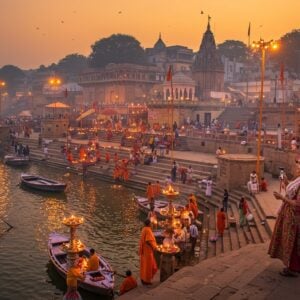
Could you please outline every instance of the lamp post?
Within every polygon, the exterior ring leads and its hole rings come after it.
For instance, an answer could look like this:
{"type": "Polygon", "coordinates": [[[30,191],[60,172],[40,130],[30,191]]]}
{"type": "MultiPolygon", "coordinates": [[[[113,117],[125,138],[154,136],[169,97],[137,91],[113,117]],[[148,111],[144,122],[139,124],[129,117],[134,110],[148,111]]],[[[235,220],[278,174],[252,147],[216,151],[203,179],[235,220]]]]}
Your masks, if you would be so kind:
{"type": "Polygon", "coordinates": [[[5,88],[6,84],[6,82],[1,80],[0,81],[0,119],[2,115],[2,94],[1,90],[5,88]]]}
{"type": "Polygon", "coordinates": [[[262,39],[258,40],[260,41],[254,42],[252,43],[252,47],[253,49],[261,52],[261,83],[259,101],[259,126],[258,131],[257,150],[256,171],[258,178],[259,181],[260,179],[260,165],[261,145],[261,141],[262,119],[263,102],[264,90],[264,86],[265,64],[265,58],[266,52],[269,48],[270,49],[276,50],[278,48],[278,44],[272,40],[268,41],[266,41],[262,39]]]}

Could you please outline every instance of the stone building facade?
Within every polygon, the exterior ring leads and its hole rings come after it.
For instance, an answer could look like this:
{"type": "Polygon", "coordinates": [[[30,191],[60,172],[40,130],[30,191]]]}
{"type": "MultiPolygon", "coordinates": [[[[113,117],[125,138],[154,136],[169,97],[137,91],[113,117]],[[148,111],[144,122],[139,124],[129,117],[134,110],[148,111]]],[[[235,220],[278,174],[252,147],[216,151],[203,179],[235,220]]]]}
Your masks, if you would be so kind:
{"type": "Polygon", "coordinates": [[[163,82],[165,76],[164,72],[160,71],[158,67],[154,66],[147,66],[131,64],[108,64],[105,68],[97,70],[89,70],[79,76],[79,83],[83,88],[83,97],[85,104],[89,104],[91,105],[96,102],[99,105],[109,105],[113,104],[120,105],[127,103],[142,103],[146,102],[151,89],[155,84],[163,82]]]}

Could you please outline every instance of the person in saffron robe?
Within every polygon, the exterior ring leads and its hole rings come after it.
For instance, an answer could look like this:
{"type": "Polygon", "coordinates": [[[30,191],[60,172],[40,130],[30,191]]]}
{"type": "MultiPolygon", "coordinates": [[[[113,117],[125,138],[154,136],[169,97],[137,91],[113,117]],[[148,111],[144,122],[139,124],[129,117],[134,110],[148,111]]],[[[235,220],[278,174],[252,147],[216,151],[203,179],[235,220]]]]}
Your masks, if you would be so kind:
{"type": "Polygon", "coordinates": [[[225,227],[226,217],[224,210],[224,208],[221,208],[219,212],[218,210],[217,217],[217,229],[219,236],[223,236],[224,231],[225,227]]]}
{"type": "Polygon", "coordinates": [[[154,256],[154,252],[157,248],[157,246],[155,238],[151,229],[151,223],[149,219],[146,219],[144,223],[144,227],[142,231],[139,245],[140,267],[140,274],[141,282],[146,285],[149,285],[158,269],[157,266],[154,256]]]}
{"type": "Polygon", "coordinates": [[[119,159],[118,156],[117,151],[114,155],[114,160],[115,164],[117,164],[119,159]]]}
{"type": "Polygon", "coordinates": [[[137,287],[137,283],[136,279],[132,276],[132,272],[129,270],[127,270],[126,273],[126,277],[122,283],[120,287],[119,295],[122,295],[127,292],[137,287]]]}
{"type": "Polygon", "coordinates": [[[240,227],[242,227],[246,225],[247,224],[246,217],[247,214],[249,209],[248,206],[248,205],[244,197],[241,197],[239,204],[239,219],[240,217],[239,221],[240,227]]]}
{"type": "Polygon", "coordinates": [[[105,158],[106,163],[109,163],[110,159],[110,155],[108,151],[107,153],[106,151],[105,158]]]}
{"type": "Polygon", "coordinates": [[[87,271],[97,271],[99,268],[99,264],[100,262],[98,256],[96,254],[94,249],[92,247],[90,250],[90,258],[88,259],[87,266],[87,271]]]}
{"type": "Polygon", "coordinates": [[[274,192],[274,198],[284,201],[279,212],[273,232],[268,252],[271,257],[280,259],[283,263],[285,267],[280,273],[281,276],[294,277],[298,276],[293,272],[300,272],[300,157],[296,161],[297,164],[296,169],[296,178],[287,185],[286,189],[286,193],[284,196],[278,192],[274,192]]]}
{"type": "Polygon", "coordinates": [[[192,199],[189,199],[189,211],[192,211],[193,214],[195,219],[197,219],[198,215],[198,208],[196,204],[194,203],[192,199]]]}
{"type": "Polygon", "coordinates": [[[101,153],[99,149],[97,149],[96,152],[96,158],[97,162],[100,162],[101,160],[101,153]]]}
{"type": "MultiPolygon", "coordinates": [[[[82,274],[80,269],[78,265],[74,265],[68,270],[67,275],[67,283],[68,291],[65,297],[70,297],[72,294],[76,294],[77,288],[77,280],[84,280],[84,275],[82,274]]],[[[65,298],[67,299],[69,298],[65,298]]]]}
{"type": "Polygon", "coordinates": [[[148,184],[146,192],[147,197],[150,202],[150,199],[155,197],[155,192],[154,187],[151,182],[148,182],[148,184]]]}

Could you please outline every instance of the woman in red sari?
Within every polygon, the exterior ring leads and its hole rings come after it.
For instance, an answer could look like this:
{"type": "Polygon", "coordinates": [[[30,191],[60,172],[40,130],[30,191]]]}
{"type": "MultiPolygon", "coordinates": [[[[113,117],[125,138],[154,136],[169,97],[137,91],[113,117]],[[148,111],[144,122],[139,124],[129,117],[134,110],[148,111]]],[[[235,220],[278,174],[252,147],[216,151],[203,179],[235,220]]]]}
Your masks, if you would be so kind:
{"type": "Polygon", "coordinates": [[[290,182],[286,188],[286,194],[284,196],[277,192],[274,192],[275,198],[283,201],[283,203],[277,218],[270,245],[268,252],[272,258],[279,258],[286,267],[279,273],[283,276],[294,277],[298,276],[293,272],[300,272],[300,159],[295,160],[297,164],[296,168],[297,178],[290,182]]]}
{"type": "Polygon", "coordinates": [[[217,216],[217,230],[220,237],[222,237],[225,229],[226,218],[226,214],[224,212],[224,208],[222,208],[218,211],[217,216]]]}

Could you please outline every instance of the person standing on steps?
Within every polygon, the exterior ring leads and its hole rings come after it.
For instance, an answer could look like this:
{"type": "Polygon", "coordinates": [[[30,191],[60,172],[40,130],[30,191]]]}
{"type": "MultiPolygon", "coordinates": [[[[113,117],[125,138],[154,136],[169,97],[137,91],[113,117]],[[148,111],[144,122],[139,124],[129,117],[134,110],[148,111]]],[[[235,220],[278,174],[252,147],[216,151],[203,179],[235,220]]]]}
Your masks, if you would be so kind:
{"type": "Polygon", "coordinates": [[[239,221],[240,227],[241,227],[245,226],[247,222],[246,217],[246,216],[248,212],[248,205],[244,197],[241,197],[239,204],[239,219],[240,217],[239,221]]]}
{"type": "Polygon", "coordinates": [[[224,189],[223,202],[223,206],[224,212],[227,212],[228,206],[228,204],[229,194],[227,189],[224,189]]]}
{"type": "Polygon", "coordinates": [[[150,285],[153,278],[158,269],[154,256],[154,252],[157,248],[156,240],[151,229],[151,223],[149,219],[146,219],[144,223],[144,227],[141,234],[139,245],[140,267],[140,276],[142,284],[146,285],[150,285]]]}
{"type": "Polygon", "coordinates": [[[300,273],[300,158],[296,158],[296,162],[295,179],[290,182],[287,186],[285,195],[275,192],[273,193],[275,198],[284,201],[279,212],[273,232],[268,252],[271,258],[277,258],[281,260],[285,267],[280,273],[280,275],[288,277],[297,277],[296,272],[300,273]]]}
{"type": "Polygon", "coordinates": [[[223,207],[218,211],[217,216],[217,228],[218,234],[221,238],[223,236],[225,228],[226,219],[226,215],[224,211],[224,208],[223,207]]]}

